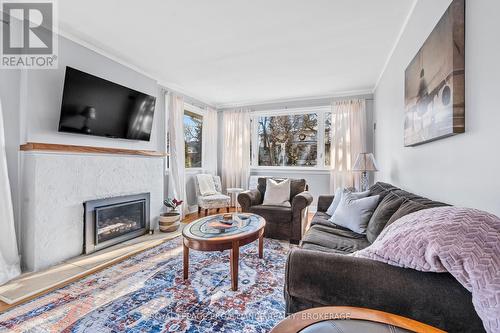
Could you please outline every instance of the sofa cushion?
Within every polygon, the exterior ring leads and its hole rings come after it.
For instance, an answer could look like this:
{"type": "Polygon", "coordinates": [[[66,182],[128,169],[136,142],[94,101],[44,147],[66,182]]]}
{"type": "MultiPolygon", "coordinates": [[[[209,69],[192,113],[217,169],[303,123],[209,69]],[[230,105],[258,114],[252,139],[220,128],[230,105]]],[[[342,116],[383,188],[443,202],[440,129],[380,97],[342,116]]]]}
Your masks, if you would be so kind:
{"type": "Polygon", "coordinates": [[[369,242],[373,243],[378,236],[386,225],[389,220],[393,215],[399,208],[405,200],[405,199],[394,194],[389,192],[381,201],[371,217],[367,227],[366,236],[369,242]]]}
{"type": "Polygon", "coordinates": [[[264,195],[264,199],[262,205],[273,206],[282,206],[289,207],[291,206],[290,201],[290,181],[291,180],[287,179],[281,182],[277,182],[271,178],[267,178],[266,183],[266,190],[264,195]]]}
{"type": "MultiPolygon", "coordinates": [[[[305,191],[306,187],[306,180],[304,179],[290,179],[290,200],[292,200],[294,196],[305,191]]],[[[258,179],[258,189],[261,193],[263,198],[265,196],[266,186],[266,177],[263,177],[258,179]]],[[[278,183],[283,181],[287,178],[282,178],[274,177],[272,178],[278,182],[278,183]]]]}
{"type": "Polygon", "coordinates": [[[360,238],[366,238],[366,236],[362,234],[356,233],[344,227],[329,223],[331,224],[329,226],[321,225],[316,225],[315,229],[340,236],[357,239],[360,238]]]}
{"type": "Polygon", "coordinates": [[[333,223],[328,220],[330,217],[329,215],[323,212],[317,212],[314,216],[311,222],[310,226],[317,226],[317,228],[323,231],[335,234],[352,238],[366,238],[366,235],[356,233],[349,229],[333,223]]]}
{"type": "Polygon", "coordinates": [[[317,246],[326,248],[337,251],[340,253],[351,253],[364,248],[370,244],[366,238],[353,238],[342,236],[326,231],[319,226],[312,226],[303,238],[302,243],[304,247],[307,244],[312,244],[317,246]]]}
{"type": "Polygon", "coordinates": [[[207,204],[224,203],[230,204],[228,203],[232,200],[231,199],[229,196],[222,194],[218,193],[218,194],[211,195],[200,197],[199,200],[200,201],[207,204]]]}
{"type": "Polygon", "coordinates": [[[256,206],[251,206],[249,210],[250,212],[261,216],[265,219],[267,223],[283,223],[290,223],[292,219],[292,211],[291,207],[278,206],[260,205],[254,205],[256,206]]]}
{"type": "Polygon", "coordinates": [[[336,249],[326,247],[314,244],[308,243],[303,243],[303,245],[301,247],[304,249],[317,251],[333,253],[340,254],[347,254],[345,253],[347,252],[336,249]]]}
{"type": "Polygon", "coordinates": [[[331,216],[324,212],[317,211],[314,215],[311,221],[310,225],[312,226],[317,224],[322,225],[331,226],[333,225],[329,220],[331,216]]]}

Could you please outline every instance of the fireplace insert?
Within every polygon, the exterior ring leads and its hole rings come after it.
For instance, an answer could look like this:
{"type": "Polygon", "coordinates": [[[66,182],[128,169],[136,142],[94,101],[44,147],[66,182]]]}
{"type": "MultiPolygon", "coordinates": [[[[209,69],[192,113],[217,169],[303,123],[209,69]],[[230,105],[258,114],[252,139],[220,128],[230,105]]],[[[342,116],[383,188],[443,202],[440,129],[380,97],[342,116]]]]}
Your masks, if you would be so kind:
{"type": "Polygon", "coordinates": [[[104,248],[145,234],[149,231],[150,225],[149,217],[150,203],[150,197],[149,193],[143,193],[141,194],[117,197],[88,201],[84,203],[85,214],[84,217],[84,241],[83,252],[87,254],[104,248]]]}

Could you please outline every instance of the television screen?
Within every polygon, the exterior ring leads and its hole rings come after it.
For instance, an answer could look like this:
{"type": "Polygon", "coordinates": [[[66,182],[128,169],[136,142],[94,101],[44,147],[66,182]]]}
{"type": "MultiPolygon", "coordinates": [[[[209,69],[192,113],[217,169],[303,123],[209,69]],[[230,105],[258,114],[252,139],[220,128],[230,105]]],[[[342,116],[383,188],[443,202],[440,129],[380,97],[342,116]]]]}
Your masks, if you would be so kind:
{"type": "Polygon", "coordinates": [[[107,137],[149,141],[151,132],[155,107],[155,97],[137,91],[72,68],[66,67],[63,96],[59,126],[59,131],[107,137]]]}

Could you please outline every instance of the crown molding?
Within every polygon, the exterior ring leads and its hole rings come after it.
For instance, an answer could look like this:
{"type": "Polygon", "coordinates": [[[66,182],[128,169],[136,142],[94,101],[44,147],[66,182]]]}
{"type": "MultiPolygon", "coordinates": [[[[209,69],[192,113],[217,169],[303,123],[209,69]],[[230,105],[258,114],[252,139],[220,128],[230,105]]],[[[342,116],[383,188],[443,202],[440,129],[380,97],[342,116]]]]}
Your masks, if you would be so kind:
{"type": "Polygon", "coordinates": [[[413,0],[413,2],[407,15],[400,30],[392,48],[389,53],[383,66],[378,78],[372,91],[374,94],[383,76],[386,71],[391,60],[397,48],[410,20],[413,13],[419,0],[413,0]]]}
{"type": "Polygon", "coordinates": [[[248,107],[264,105],[269,104],[280,104],[298,102],[302,102],[318,100],[325,99],[334,99],[348,97],[373,95],[373,89],[364,89],[362,90],[356,90],[337,92],[333,92],[328,94],[320,95],[304,96],[291,98],[287,98],[266,100],[244,101],[231,103],[227,103],[217,104],[216,107],[218,110],[222,109],[226,109],[242,107],[248,107]]]}

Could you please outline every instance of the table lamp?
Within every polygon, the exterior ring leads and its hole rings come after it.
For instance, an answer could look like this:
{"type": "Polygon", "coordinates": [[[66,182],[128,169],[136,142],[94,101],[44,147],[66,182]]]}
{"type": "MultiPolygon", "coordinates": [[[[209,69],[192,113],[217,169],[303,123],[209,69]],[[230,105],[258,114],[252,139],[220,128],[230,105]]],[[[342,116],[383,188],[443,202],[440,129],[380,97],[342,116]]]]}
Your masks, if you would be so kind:
{"type": "Polygon", "coordinates": [[[357,157],[352,170],[361,172],[361,191],[365,191],[368,190],[368,174],[367,176],[368,171],[378,171],[378,168],[376,162],[372,153],[359,153],[357,157]]]}

